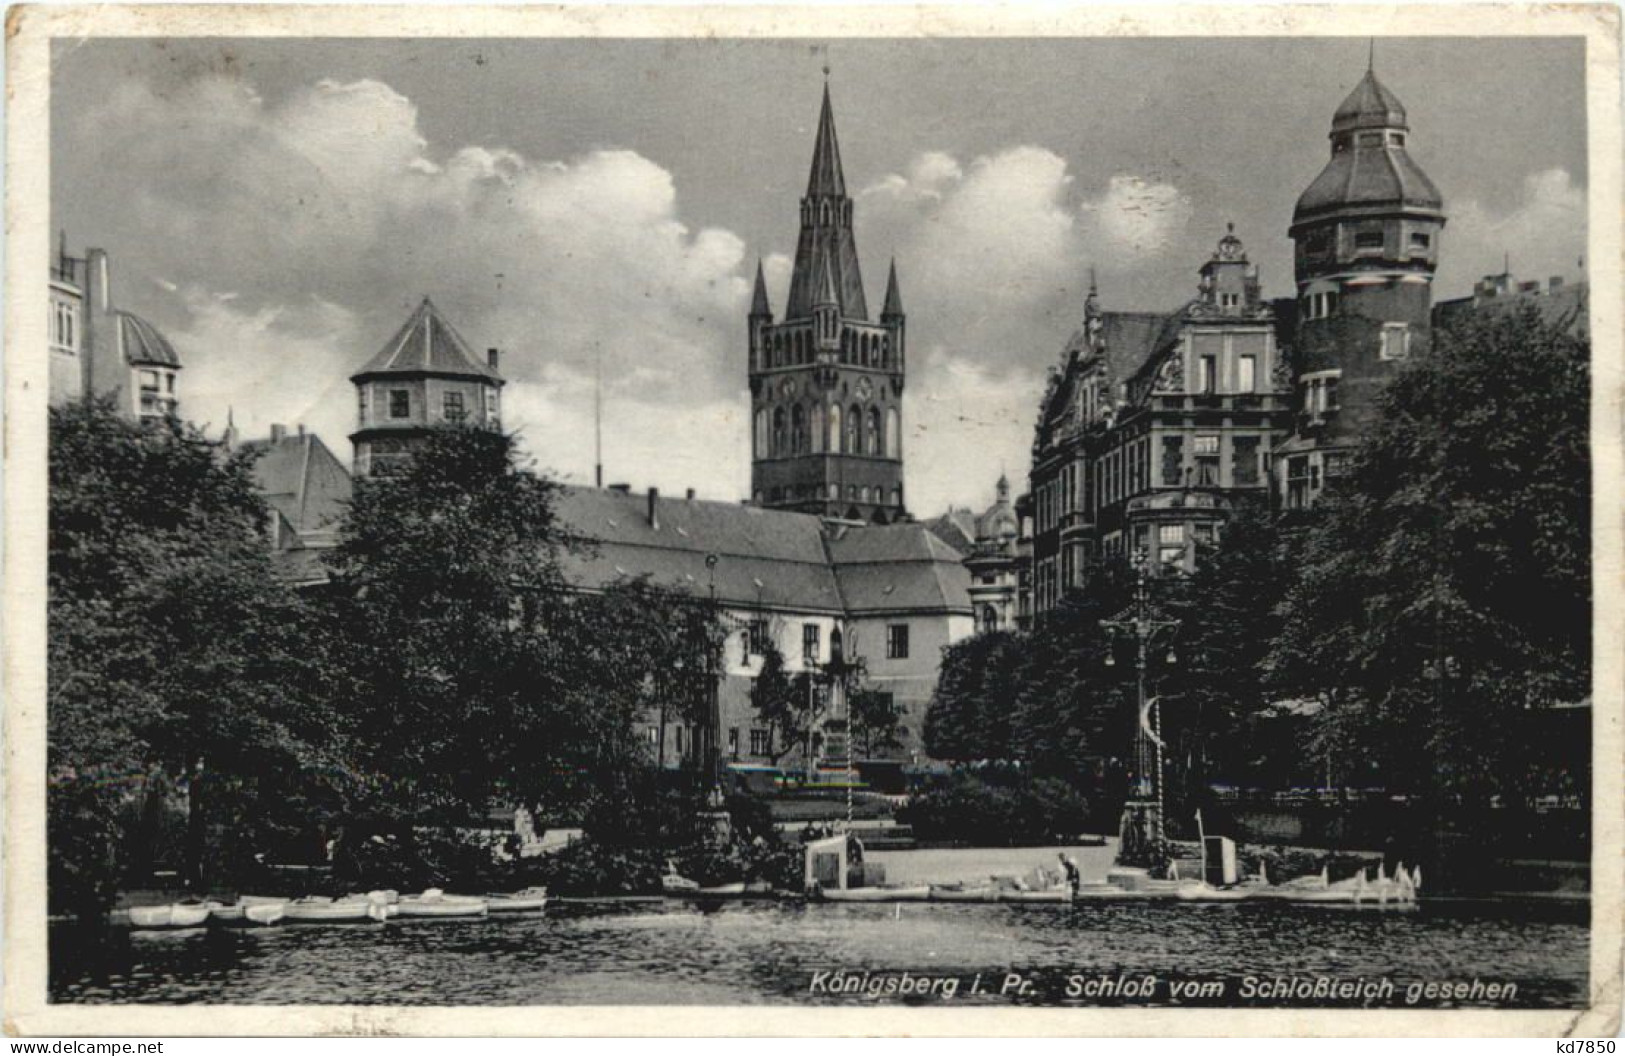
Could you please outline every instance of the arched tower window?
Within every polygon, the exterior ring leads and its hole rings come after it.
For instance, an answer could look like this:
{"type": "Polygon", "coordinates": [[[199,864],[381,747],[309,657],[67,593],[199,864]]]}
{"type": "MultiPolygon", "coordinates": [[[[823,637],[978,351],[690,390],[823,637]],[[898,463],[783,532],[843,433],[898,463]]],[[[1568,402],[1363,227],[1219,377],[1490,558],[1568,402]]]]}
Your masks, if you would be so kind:
{"type": "Polygon", "coordinates": [[[881,421],[879,409],[870,408],[867,419],[867,430],[865,444],[865,454],[880,455],[882,451],[881,436],[881,421]]]}
{"type": "Polygon", "coordinates": [[[792,453],[799,454],[805,452],[808,446],[806,431],[806,421],[804,408],[798,404],[792,407],[791,418],[791,447],[792,453]]]}
{"type": "Polygon", "coordinates": [[[837,405],[832,405],[829,410],[829,428],[827,444],[827,449],[832,452],[843,450],[842,415],[841,408],[837,405]]]}
{"type": "Polygon", "coordinates": [[[848,414],[846,438],[843,448],[845,452],[857,454],[862,452],[861,430],[862,426],[862,413],[860,407],[854,403],[849,409],[848,414]]]}
{"type": "Polygon", "coordinates": [[[891,491],[891,505],[899,510],[902,506],[902,493],[900,487],[894,487],[891,491]]]}
{"type": "Polygon", "coordinates": [[[776,457],[783,455],[786,451],[786,422],[784,409],[780,407],[773,411],[773,433],[771,454],[776,457]]]}
{"type": "Polygon", "coordinates": [[[892,367],[891,351],[889,338],[881,337],[881,365],[888,368],[892,367]]]}
{"type": "Polygon", "coordinates": [[[811,414],[811,425],[810,430],[811,450],[815,453],[820,453],[824,451],[826,442],[825,435],[825,417],[822,405],[814,405],[811,414]]]}
{"type": "Polygon", "coordinates": [[[894,406],[887,409],[887,415],[885,436],[887,456],[894,459],[901,458],[900,447],[901,436],[900,421],[900,411],[894,406]]]}
{"type": "Polygon", "coordinates": [[[755,457],[760,458],[767,456],[768,421],[766,409],[757,409],[755,416],[753,438],[753,448],[755,457]]]}

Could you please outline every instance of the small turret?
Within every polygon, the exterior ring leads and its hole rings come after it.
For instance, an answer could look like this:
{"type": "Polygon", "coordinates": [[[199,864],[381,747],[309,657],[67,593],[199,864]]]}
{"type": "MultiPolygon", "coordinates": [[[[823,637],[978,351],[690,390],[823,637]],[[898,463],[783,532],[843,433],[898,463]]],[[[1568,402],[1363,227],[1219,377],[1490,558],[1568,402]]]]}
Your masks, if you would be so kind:
{"type": "Polygon", "coordinates": [[[884,322],[904,317],[896,268],[895,257],[891,262],[881,320],[884,322]]]}

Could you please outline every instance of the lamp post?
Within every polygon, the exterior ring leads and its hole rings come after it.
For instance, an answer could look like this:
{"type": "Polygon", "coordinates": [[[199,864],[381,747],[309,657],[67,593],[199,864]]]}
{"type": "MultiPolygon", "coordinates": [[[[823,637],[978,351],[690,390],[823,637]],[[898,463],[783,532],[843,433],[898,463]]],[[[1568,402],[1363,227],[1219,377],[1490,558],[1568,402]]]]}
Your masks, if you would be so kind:
{"type": "Polygon", "coordinates": [[[708,617],[706,627],[707,720],[707,742],[704,762],[706,778],[709,784],[708,801],[712,807],[719,807],[724,801],[721,754],[721,728],[717,656],[721,644],[717,638],[721,627],[716,602],[715,569],[720,558],[712,552],[704,558],[708,576],[708,617]]]}
{"type": "MultiPolygon", "coordinates": [[[[1134,780],[1122,820],[1118,865],[1150,867],[1160,864],[1166,846],[1163,821],[1164,789],[1163,744],[1160,733],[1160,707],[1151,712],[1158,700],[1148,697],[1148,672],[1151,650],[1160,640],[1168,642],[1167,664],[1177,662],[1170,642],[1181,626],[1178,620],[1161,618],[1151,601],[1147,555],[1141,549],[1134,554],[1135,584],[1132,604],[1112,619],[1100,620],[1100,626],[1112,640],[1123,638],[1133,640],[1136,672],[1136,751],[1134,780]]],[[[1115,665],[1115,657],[1108,651],[1106,665],[1115,665]]]]}

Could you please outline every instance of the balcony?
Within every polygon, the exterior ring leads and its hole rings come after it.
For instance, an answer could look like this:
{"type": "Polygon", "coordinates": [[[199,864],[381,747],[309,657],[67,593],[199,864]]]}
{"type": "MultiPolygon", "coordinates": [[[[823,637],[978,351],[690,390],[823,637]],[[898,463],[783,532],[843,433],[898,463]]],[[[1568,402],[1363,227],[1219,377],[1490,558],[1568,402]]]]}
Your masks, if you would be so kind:
{"type": "Polygon", "coordinates": [[[1154,411],[1172,412],[1216,411],[1267,412],[1285,411],[1289,407],[1287,394],[1275,393],[1249,393],[1245,394],[1160,394],[1152,396],[1151,407],[1154,411]]]}

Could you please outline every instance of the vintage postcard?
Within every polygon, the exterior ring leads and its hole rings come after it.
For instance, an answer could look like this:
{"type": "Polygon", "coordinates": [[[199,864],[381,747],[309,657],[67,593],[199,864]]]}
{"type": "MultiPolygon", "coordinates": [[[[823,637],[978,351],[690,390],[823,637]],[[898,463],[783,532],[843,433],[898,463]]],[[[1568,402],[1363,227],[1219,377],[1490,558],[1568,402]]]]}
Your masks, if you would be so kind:
{"type": "Polygon", "coordinates": [[[1579,5],[873,8],[14,7],[8,15],[5,426],[5,1028],[12,1034],[1613,1034],[1619,1026],[1621,945],[1620,26],[1616,7],[1579,5]]]}

